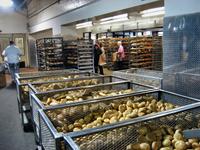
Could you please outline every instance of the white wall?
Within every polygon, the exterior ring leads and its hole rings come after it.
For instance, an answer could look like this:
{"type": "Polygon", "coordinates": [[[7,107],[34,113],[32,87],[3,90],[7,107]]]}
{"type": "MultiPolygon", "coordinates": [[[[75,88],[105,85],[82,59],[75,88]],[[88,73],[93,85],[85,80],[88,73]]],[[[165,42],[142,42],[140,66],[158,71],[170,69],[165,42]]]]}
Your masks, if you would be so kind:
{"type": "MultiPolygon", "coordinates": [[[[129,8],[145,4],[157,1],[160,1],[158,0],[123,0],[125,1],[119,0],[99,0],[95,2],[88,5],[75,10],[67,13],[64,13],[58,17],[39,23],[38,22],[42,19],[39,14],[37,17],[36,17],[29,19],[30,27],[30,32],[32,33],[40,31],[51,28],[57,28],[59,24],[60,25],[61,25],[89,18],[93,18],[92,17],[101,15],[129,8]],[[34,24],[37,23],[39,24],[34,24]]],[[[48,14],[48,12],[44,12],[46,13],[47,16],[48,14]]],[[[57,29],[52,29],[55,30],[57,29]]]]}
{"type": "Polygon", "coordinates": [[[62,34],[61,35],[64,39],[65,40],[74,40],[78,38],[81,38],[82,36],[82,32],[83,34],[82,30],[75,30],[77,29],[73,26],[62,26],[61,31],[62,34]]]}
{"type": "Polygon", "coordinates": [[[0,8],[0,31],[1,29],[3,33],[26,33],[27,31],[27,17],[20,14],[16,12],[12,9],[6,10],[0,8]]]}
{"type": "Polygon", "coordinates": [[[31,34],[29,35],[33,37],[31,38],[34,38],[36,40],[42,38],[48,37],[52,37],[52,29],[47,29],[49,30],[45,30],[41,32],[33,33],[35,34],[31,34]]]}
{"type": "Polygon", "coordinates": [[[165,9],[166,13],[165,15],[166,17],[171,16],[175,16],[194,13],[200,12],[200,0],[165,0],[165,9]]]}
{"type": "Polygon", "coordinates": [[[17,12],[15,12],[13,8],[9,9],[4,9],[0,8],[0,29],[4,35],[6,34],[10,34],[12,35],[11,39],[17,37],[22,37],[24,38],[25,48],[25,56],[24,54],[21,58],[23,62],[24,60],[27,66],[29,65],[28,54],[27,36],[27,17],[17,12]],[[19,34],[19,33],[23,33],[24,34],[19,34]]]}

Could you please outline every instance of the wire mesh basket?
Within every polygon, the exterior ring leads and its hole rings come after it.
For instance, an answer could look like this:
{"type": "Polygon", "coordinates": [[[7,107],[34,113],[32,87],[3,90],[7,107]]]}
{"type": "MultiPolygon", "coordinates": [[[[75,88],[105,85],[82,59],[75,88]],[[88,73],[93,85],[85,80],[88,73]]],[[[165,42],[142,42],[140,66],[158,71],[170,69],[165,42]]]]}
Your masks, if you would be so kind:
{"type": "Polygon", "coordinates": [[[175,88],[176,89],[175,85],[176,83],[177,73],[163,73],[163,74],[162,89],[173,92],[176,92],[175,88]]]}
{"type": "Polygon", "coordinates": [[[58,104],[52,104],[55,106],[63,105],[67,103],[70,104],[80,104],[84,102],[87,102],[95,100],[96,101],[100,100],[104,98],[109,98],[116,97],[120,95],[125,95],[131,93],[135,93],[139,92],[153,90],[148,87],[137,84],[131,83],[127,81],[118,81],[120,82],[116,82],[103,84],[89,86],[74,88],[65,89],[54,91],[45,92],[41,93],[33,94],[31,96],[32,107],[34,124],[35,123],[39,127],[38,110],[41,109],[51,108],[53,106],[50,104],[48,104],[49,99],[56,96],[61,95],[63,96],[60,96],[66,98],[66,101],[58,100],[58,104]]]}
{"type": "Polygon", "coordinates": [[[86,86],[91,85],[96,85],[106,83],[122,81],[126,81],[127,80],[119,77],[111,76],[87,76],[89,77],[84,77],[69,79],[58,81],[50,81],[38,83],[33,83],[29,84],[29,86],[31,93],[35,93],[51,91],[61,89],[76,87],[86,86]]]}
{"type": "Polygon", "coordinates": [[[198,68],[199,69],[195,68],[197,69],[188,70],[184,72],[177,73],[176,82],[175,81],[176,92],[180,94],[192,97],[199,98],[200,98],[199,90],[200,88],[200,69],[198,68]]]}
{"type": "MultiPolygon", "coordinates": [[[[70,79],[62,81],[50,81],[38,83],[29,84],[29,89],[30,87],[29,93],[30,95],[34,93],[47,92],[56,90],[60,89],[78,87],[82,87],[91,85],[95,85],[107,83],[122,81],[124,81],[126,80],[118,77],[110,76],[96,76],[94,77],[83,77],[74,79],[70,79]],[[53,88],[56,87],[55,89],[53,88]]],[[[39,141],[39,127],[38,110],[43,107],[41,107],[42,103],[40,104],[39,102],[39,104],[31,98],[30,100],[31,108],[31,112],[33,117],[32,120],[33,125],[35,130],[37,141],[39,141]]]]}
{"type": "Polygon", "coordinates": [[[29,126],[26,128],[32,128],[32,121],[31,108],[29,91],[28,84],[31,83],[35,83],[43,81],[48,81],[63,80],[67,80],[70,78],[76,78],[86,76],[97,76],[99,75],[94,73],[88,72],[76,72],[72,73],[68,72],[60,72],[60,70],[57,74],[53,75],[42,75],[35,77],[30,77],[18,78],[16,79],[17,95],[18,107],[20,114],[21,112],[22,124],[25,130],[26,126],[29,126]],[[25,118],[26,116],[27,118],[27,119],[25,118]],[[25,120],[29,119],[28,120],[28,121],[25,120]]]}
{"type": "Polygon", "coordinates": [[[113,75],[120,77],[122,77],[137,83],[141,83],[147,85],[159,88],[161,88],[162,84],[162,80],[163,76],[162,72],[158,71],[149,70],[141,69],[140,69],[133,68],[131,69],[116,71],[113,72],[113,75]]]}
{"type": "Polygon", "coordinates": [[[29,92],[28,83],[35,83],[43,81],[50,81],[61,80],[65,80],[71,78],[76,78],[82,76],[94,76],[98,75],[90,72],[83,72],[71,73],[66,71],[62,72],[60,71],[56,73],[54,72],[51,74],[49,71],[46,75],[45,73],[39,74],[36,76],[35,77],[33,73],[33,76],[27,77],[28,76],[24,77],[16,78],[17,96],[18,103],[19,109],[20,112],[21,108],[24,104],[28,104],[29,106],[29,92]]]}
{"type": "MultiPolygon", "coordinates": [[[[93,129],[83,132],[84,131],[79,132],[75,132],[64,135],[65,143],[65,150],[108,150],[117,150],[115,149],[124,150],[130,150],[135,149],[139,150],[141,145],[147,145],[148,149],[153,149],[153,145],[157,144],[158,149],[162,149],[163,147],[167,147],[163,142],[166,136],[173,138],[169,141],[168,150],[169,148],[173,149],[174,144],[172,139],[179,133],[179,138],[182,131],[180,130],[185,130],[195,128],[200,128],[200,116],[198,112],[200,111],[200,102],[196,103],[169,110],[165,112],[161,112],[156,114],[152,114],[148,116],[143,116],[127,122],[122,122],[118,124],[106,126],[101,128],[97,130],[93,129]]],[[[181,135],[183,138],[185,137],[181,135]]]]}
{"type": "MultiPolygon", "coordinates": [[[[170,103],[177,106],[183,106],[194,103],[198,102],[198,100],[172,93],[164,91],[151,90],[153,91],[134,93],[127,95],[120,96],[113,98],[107,98],[99,100],[89,101],[91,102],[85,102],[78,104],[70,104],[63,106],[59,106],[45,109],[39,111],[40,125],[41,140],[42,144],[45,149],[59,149],[64,146],[61,144],[63,140],[61,135],[64,133],[70,134],[72,133],[77,134],[82,133],[86,133],[91,130],[98,131],[102,128],[110,126],[114,126],[121,123],[141,118],[141,117],[148,118],[160,112],[150,112],[148,115],[144,114],[140,116],[129,117],[125,119],[120,120],[107,123],[97,124],[94,126],[89,126],[92,124],[88,122],[86,129],[83,125],[80,129],[80,121],[87,119],[87,116],[90,116],[92,112],[92,114],[96,114],[97,116],[96,119],[99,118],[98,114],[104,116],[107,111],[111,109],[111,105],[113,109],[117,104],[121,103],[127,103],[131,99],[136,102],[140,102],[143,103],[146,99],[144,98],[153,97],[158,103],[161,98],[164,103],[170,103]],[[60,122],[59,118],[61,113],[65,113],[65,117],[64,122],[60,122]],[[52,141],[55,143],[59,143],[60,145],[49,146],[52,141]],[[105,113],[102,115],[102,112],[105,112],[105,113]],[[72,129],[72,124],[74,125],[72,129]],[[50,135],[52,136],[45,136],[50,135]]],[[[167,112],[170,111],[163,110],[159,110],[162,111],[167,112]]],[[[175,108],[173,106],[172,110],[175,108]]],[[[108,121],[103,121],[106,122],[108,121]]]]}
{"type": "Polygon", "coordinates": [[[186,64],[184,63],[176,63],[176,64],[165,67],[167,66],[165,66],[163,70],[163,74],[162,89],[173,92],[177,93],[176,85],[177,77],[177,73],[182,72],[184,70],[186,70],[186,64]]]}
{"type": "Polygon", "coordinates": [[[65,73],[70,73],[75,72],[73,73],[78,72],[76,73],[80,72],[79,70],[75,69],[66,69],[64,70],[49,71],[42,71],[34,72],[30,72],[16,73],[16,78],[20,79],[21,78],[27,78],[34,77],[32,78],[37,77],[48,75],[56,75],[60,73],[62,74],[65,73]]]}

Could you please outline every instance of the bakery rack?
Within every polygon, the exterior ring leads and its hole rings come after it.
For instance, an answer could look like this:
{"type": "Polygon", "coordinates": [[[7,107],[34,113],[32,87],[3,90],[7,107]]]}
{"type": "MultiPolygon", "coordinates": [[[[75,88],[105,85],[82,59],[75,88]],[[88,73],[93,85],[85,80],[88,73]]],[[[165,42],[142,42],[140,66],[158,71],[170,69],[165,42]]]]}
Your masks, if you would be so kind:
{"type": "Polygon", "coordinates": [[[152,69],[153,67],[153,53],[152,37],[133,37],[135,38],[131,38],[130,41],[131,48],[130,49],[130,67],[135,68],[139,68],[152,69]]]}
{"type": "Polygon", "coordinates": [[[77,68],[78,64],[78,54],[77,45],[77,41],[73,40],[71,41],[63,41],[63,50],[64,64],[65,68],[77,68]]]}
{"type": "Polygon", "coordinates": [[[61,37],[53,37],[49,38],[45,38],[36,40],[37,54],[38,69],[39,71],[48,70],[57,70],[64,69],[63,56],[63,38],[61,37]]]}
{"type": "Polygon", "coordinates": [[[106,57],[107,55],[107,65],[109,69],[113,70],[128,69],[129,67],[129,38],[111,38],[109,41],[109,52],[108,50],[106,57]],[[113,53],[117,52],[118,51],[118,47],[117,42],[120,41],[122,42],[122,46],[124,47],[125,57],[123,60],[123,63],[121,67],[120,65],[120,68],[117,67],[116,62],[111,61],[113,60],[112,56],[113,58],[113,53]]]}
{"type": "Polygon", "coordinates": [[[108,38],[98,39],[98,41],[102,43],[106,53],[107,61],[107,67],[112,70],[119,70],[131,68],[141,68],[155,70],[162,71],[162,37],[156,36],[141,36],[143,37],[119,38],[108,38]],[[122,41],[122,45],[124,46],[125,52],[125,56],[126,56],[123,62],[123,65],[119,68],[116,67],[115,62],[113,62],[113,58],[112,57],[114,52],[117,52],[118,47],[117,45],[117,41],[122,41]]]}
{"type": "Polygon", "coordinates": [[[82,71],[90,71],[92,72],[94,67],[93,66],[93,41],[91,40],[85,40],[79,39],[81,40],[68,41],[64,41],[64,48],[63,52],[64,58],[64,62],[65,68],[76,68],[82,71]]]}
{"type": "Polygon", "coordinates": [[[162,42],[162,37],[160,36],[153,36],[152,39],[152,43],[153,51],[152,49],[153,59],[153,68],[152,68],[153,70],[162,71],[163,69],[163,57],[162,42]]]}
{"type": "Polygon", "coordinates": [[[94,64],[93,60],[94,62],[93,46],[93,40],[78,40],[77,43],[78,59],[77,67],[79,70],[86,71],[94,71],[94,64]]]}

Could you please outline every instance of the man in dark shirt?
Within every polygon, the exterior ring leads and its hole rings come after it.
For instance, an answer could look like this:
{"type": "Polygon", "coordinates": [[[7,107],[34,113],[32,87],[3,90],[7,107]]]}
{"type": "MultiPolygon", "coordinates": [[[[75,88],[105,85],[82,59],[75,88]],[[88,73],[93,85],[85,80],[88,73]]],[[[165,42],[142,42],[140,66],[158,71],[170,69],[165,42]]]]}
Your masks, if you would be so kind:
{"type": "Polygon", "coordinates": [[[101,49],[98,43],[97,42],[94,46],[94,63],[95,73],[98,73],[99,62],[99,58],[102,53],[101,49]]]}

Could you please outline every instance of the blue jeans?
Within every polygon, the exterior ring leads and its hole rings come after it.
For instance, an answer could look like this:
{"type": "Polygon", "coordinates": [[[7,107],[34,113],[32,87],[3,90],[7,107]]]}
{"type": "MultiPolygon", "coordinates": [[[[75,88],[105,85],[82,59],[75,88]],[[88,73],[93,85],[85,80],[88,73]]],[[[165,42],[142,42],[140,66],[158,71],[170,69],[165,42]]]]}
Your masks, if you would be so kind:
{"type": "Polygon", "coordinates": [[[10,63],[8,64],[9,66],[9,71],[11,75],[13,81],[15,81],[15,73],[19,73],[19,63],[10,63]]]}

